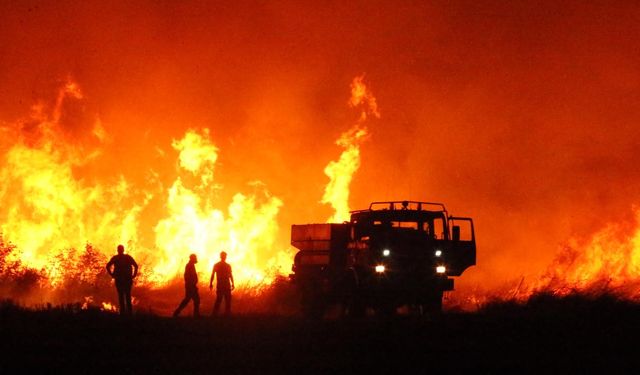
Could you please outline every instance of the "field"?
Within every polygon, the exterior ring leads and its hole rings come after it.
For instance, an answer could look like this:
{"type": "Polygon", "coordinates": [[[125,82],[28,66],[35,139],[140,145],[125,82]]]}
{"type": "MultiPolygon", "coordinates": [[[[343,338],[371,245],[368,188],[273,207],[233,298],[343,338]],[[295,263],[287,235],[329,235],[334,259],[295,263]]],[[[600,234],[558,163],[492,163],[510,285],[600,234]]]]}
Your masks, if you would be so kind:
{"type": "Polygon", "coordinates": [[[225,318],[170,318],[141,313],[129,318],[93,310],[77,310],[72,307],[56,307],[40,309],[24,309],[6,301],[0,309],[0,349],[3,359],[0,365],[0,373],[31,372],[57,373],[66,369],[76,373],[112,372],[117,373],[354,373],[368,372],[397,373],[407,370],[417,373],[459,372],[558,373],[577,372],[636,373],[640,367],[637,344],[640,333],[640,306],[605,296],[593,299],[579,296],[560,298],[541,295],[524,304],[496,303],[474,313],[446,312],[438,316],[400,316],[390,319],[370,317],[359,320],[339,319],[309,320],[295,316],[241,314],[225,318]]]}

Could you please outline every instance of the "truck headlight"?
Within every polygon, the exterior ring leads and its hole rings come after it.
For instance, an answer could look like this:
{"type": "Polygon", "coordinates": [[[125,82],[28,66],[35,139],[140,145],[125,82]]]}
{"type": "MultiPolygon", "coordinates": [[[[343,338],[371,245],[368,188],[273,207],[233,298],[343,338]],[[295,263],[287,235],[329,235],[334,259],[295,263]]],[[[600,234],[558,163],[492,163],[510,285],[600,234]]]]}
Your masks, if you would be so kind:
{"type": "Polygon", "coordinates": [[[385,249],[382,251],[382,255],[386,257],[388,257],[390,254],[391,253],[389,249],[385,249]]]}
{"type": "Polygon", "coordinates": [[[442,251],[440,250],[436,250],[435,252],[435,256],[438,257],[440,257],[442,255],[442,251]]]}
{"type": "Polygon", "coordinates": [[[446,273],[446,267],[444,266],[437,266],[436,268],[436,272],[440,274],[442,274],[446,273]]]}
{"type": "Polygon", "coordinates": [[[375,268],[376,273],[384,273],[386,268],[385,267],[384,265],[376,265],[375,268]]]}

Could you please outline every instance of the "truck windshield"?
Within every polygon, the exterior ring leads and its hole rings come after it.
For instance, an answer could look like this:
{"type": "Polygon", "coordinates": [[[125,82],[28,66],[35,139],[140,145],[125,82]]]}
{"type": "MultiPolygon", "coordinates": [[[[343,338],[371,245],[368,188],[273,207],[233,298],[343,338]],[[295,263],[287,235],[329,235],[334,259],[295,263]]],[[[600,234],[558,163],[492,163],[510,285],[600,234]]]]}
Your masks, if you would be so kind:
{"type": "Polygon", "coordinates": [[[432,239],[441,240],[445,239],[445,233],[444,218],[435,218],[432,220],[426,221],[422,223],[422,228],[425,233],[432,239]]]}
{"type": "Polygon", "coordinates": [[[412,222],[396,221],[392,221],[391,223],[392,227],[397,228],[406,228],[411,229],[418,230],[419,227],[417,222],[412,222]]]}

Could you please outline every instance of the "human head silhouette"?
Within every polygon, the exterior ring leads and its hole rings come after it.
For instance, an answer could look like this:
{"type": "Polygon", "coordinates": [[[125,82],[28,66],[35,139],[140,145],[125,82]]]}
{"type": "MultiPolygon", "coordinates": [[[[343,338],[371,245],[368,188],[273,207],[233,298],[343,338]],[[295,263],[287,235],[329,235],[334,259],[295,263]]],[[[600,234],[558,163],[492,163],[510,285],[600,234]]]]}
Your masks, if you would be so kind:
{"type": "Polygon", "coordinates": [[[123,254],[124,252],[124,246],[121,244],[117,246],[117,250],[118,254],[123,254]]]}
{"type": "Polygon", "coordinates": [[[224,251],[223,250],[220,254],[220,258],[222,261],[226,261],[227,255],[228,254],[224,251]]]}
{"type": "Polygon", "coordinates": [[[193,263],[197,263],[197,258],[196,254],[191,254],[189,257],[190,261],[193,263]]]}

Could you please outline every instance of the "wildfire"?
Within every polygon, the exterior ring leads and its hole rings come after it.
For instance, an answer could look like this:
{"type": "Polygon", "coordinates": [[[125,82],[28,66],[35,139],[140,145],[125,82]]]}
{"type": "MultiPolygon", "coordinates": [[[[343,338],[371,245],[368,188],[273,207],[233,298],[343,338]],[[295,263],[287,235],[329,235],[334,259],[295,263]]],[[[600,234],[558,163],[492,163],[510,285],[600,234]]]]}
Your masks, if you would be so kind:
{"type": "Polygon", "coordinates": [[[508,300],[525,302],[535,294],[545,293],[560,297],[575,294],[596,297],[603,294],[611,294],[622,299],[640,301],[640,209],[635,207],[635,222],[610,223],[590,236],[583,238],[572,238],[564,245],[558,248],[555,258],[544,273],[527,278],[523,277],[513,284],[491,290],[476,290],[463,292],[451,298],[453,304],[458,304],[461,308],[474,309],[494,300],[508,300]]]}
{"type": "Polygon", "coordinates": [[[325,168],[324,172],[330,180],[325,189],[321,202],[332,206],[335,212],[326,222],[341,222],[349,220],[349,189],[353,176],[360,166],[360,144],[367,136],[368,130],[364,123],[370,114],[378,118],[380,117],[375,97],[363,82],[364,76],[357,76],[351,84],[351,96],[349,102],[350,107],[362,107],[359,119],[355,125],[341,135],[336,144],[344,148],[338,161],[331,161],[325,168]]]}
{"type": "Polygon", "coordinates": [[[378,110],[376,98],[374,97],[372,93],[364,83],[364,75],[361,75],[354,78],[351,84],[351,96],[349,100],[349,106],[354,107],[362,106],[364,107],[361,111],[359,122],[364,122],[367,118],[368,113],[380,119],[380,114],[378,110]]]}
{"type": "MultiPolygon", "coordinates": [[[[264,183],[256,180],[249,185],[250,192],[231,192],[229,201],[222,203],[219,193],[227,188],[216,176],[217,163],[226,156],[217,144],[215,131],[205,128],[188,130],[170,142],[175,158],[175,176],[153,186],[133,182],[116,173],[97,180],[79,177],[77,169],[101,158],[104,145],[114,139],[97,116],[83,126],[91,145],[69,138],[66,110],[83,102],[84,96],[77,83],[69,81],[62,86],[51,106],[41,103],[34,106],[29,116],[14,123],[2,123],[0,146],[0,278],[5,289],[7,280],[25,280],[46,288],[79,288],[87,292],[80,295],[83,310],[104,298],[97,291],[111,288],[111,281],[103,268],[116,245],[122,243],[142,265],[138,284],[150,288],[161,288],[180,275],[189,254],[195,253],[202,262],[199,267],[201,274],[207,274],[223,250],[228,253],[238,285],[248,289],[268,284],[290,267],[293,255],[288,247],[279,243],[278,215],[284,206],[283,200],[271,194],[264,183]],[[141,235],[146,224],[154,238],[145,242],[141,235]],[[161,209],[149,217],[146,209],[155,203],[161,209]]],[[[636,220],[633,231],[619,224],[610,224],[585,241],[573,240],[561,249],[556,260],[544,275],[535,279],[523,280],[506,293],[514,298],[524,299],[541,290],[561,295],[576,291],[588,293],[603,288],[629,298],[640,298],[640,209],[636,209],[636,220]]],[[[321,201],[336,210],[328,222],[340,222],[349,219],[349,195],[351,182],[360,165],[360,147],[370,132],[365,122],[381,116],[375,98],[360,75],[351,84],[350,106],[359,110],[357,121],[335,141],[343,150],[338,160],[329,162],[323,172],[330,178],[321,201]]],[[[475,304],[481,304],[489,298],[478,293],[470,299],[475,304]]],[[[101,309],[112,312],[116,309],[110,302],[101,302],[101,309]]],[[[173,155],[157,146],[165,159],[173,155]]],[[[157,177],[158,173],[149,169],[147,173],[157,177]]]]}
{"type": "MultiPolygon", "coordinates": [[[[0,271],[17,273],[30,269],[40,273],[40,281],[53,288],[61,287],[72,280],[76,283],[108,284],[103,269],[116,244],[123,243],[134,257],[144,260],[139,283],[158,286],[179,275],[190,253],[197,253],[211,268],[221,250],[227,250],[240,285],[250,286],[270,281],[278,271],[290,266],[291,258],[286,247],[279,250],[275,242],[278,230],[277,216],[283,202],[269,193],[264,184],[257,182],[251,184],[252,194],[236,193],[224,211],[214,193],[224,187],[214,181],[214,168],[219,154],[208,129],[187,131],[183,137],[172,142],[173,149],[178,153],[178,177],[166,191],[159,191],[143,186],[134,186],[120,174],[105,182],[90,182],[77,177],[74,170],[99,156],[101,148],[87,149],[65,138],[65,110],[84,98],[78,84],[69,80],[60,90],[52,107],[41,104],[35,105],[29,117],[12,124],[3,124],[2,132],[15,136],[12,143],[2,141],[3,156],[0,171],[0,200],[4,209],[0,212],[2,256],[0,271]],[[166,216],[159,218],[155,225],[155,248],[144,244],[139,241],[141,213],[151,201],[165,199],[166,216]]],[[[111,137],[97,118],[88,130],[99,144],[111,137]]]]}
{"type": "MultiPolygon", "coordinates": [[[[160,287],[180,275],[189,254],[196,253],[203,264],[198,268],[207,274],[223,250],[227,252],[239,286],[249,287],[271,283],[276,276],[291,267],[292,257],[289,248],[278,244],[278,214],[284,203],[281,199],[270,194],[265,184],[255,181],[250,184],[253,193],[236,192],[226,206],[219,201],[220,192],[226,188],[215,177],[216,164],[223,153],[216,144],[213,132],[207,128],[187,130],[182,137],[172,140],[171,147],[176,153],[176,179],[165,189],[133,184],[122,175],[115,175],[105,181],[77,178],[76,169],[100,157],[102,145],[114,139],[96,115],[91,124],[83,124],[95,147],[71,140],[64,135],[68,126],[66,112],[70,106],[81,105],[84,96],[78,84],[70,80],[61,87],[52,105],[37,104],[28,118],[2,126],[2,132],[16,137],[14,143],[2,142],[3,157],[0,169],[0,200],[4,209],[0,213],[1,271],[4,277],[20,278],[33,270],[36,282],[45,288],[77,288],[93,294],[83,298],[82,306],[87,309],[99,295],[99,289],[109,289],[111,281],[103,269],[116,244],[122,243],[142,266],[137,284],[153,288],[160,287]],[[154,244],[150,246],[140,239],[143,214],[149,205],[161,201],[164,212],[153,224],[154,244]]],[[[344,150],[338,161],[329,163],[324,172],[331,178],[321,202],[330,204],[337,210],[332,220],[348,220],[349,185],[360,164],[360,145],[369,132],[364,123],[369,115],[379,117],[376,101],[360,76],[352,81],[349,105],[362,110],[355,125],[341,135],[337,142],[344,150]]],[[[108,302],[102,302],[102,309],[111,311],[115,308],[108,302]]],[[[148,174],[158,179],[158,172],[149,169],[148,174]]],[[[157,146],[163,158],[170,155],[157,146]]]]}
{"type": "Polygon", "coordinates": [[[252,285],[262,282],[269,282],[273,274],[269,275],[265,272],[270,268],[285,267],[291,261],[287,252],[273,253],[278,230],[277,215],[283,203],[279,198],[270,195],[261,183],[253,183],[260,193],[248,196],[240,193],[235,194],[226,212],[215,208],[214,196],[208,187],[213,180],[213,171],[217,156],[217,148],[210,142],[208,129],[204,129],[202,134],[189,130],[184,138],[173,142],[173,147],[180,152],[180,167],[198,177],[200,183],[194,188],[187,187],[179,177],[168,190],[167,204],[169,216],[159,221],[155,228],[157,248],[161,250],[161,257],[154,269],[154,276],[175,272],[188,257],[190,253],[196,253],[199,259],[208,259],[208,270],[218,259],[218,255],[223,249],[229,253],[229,260],[235,267],[238,279],[252,285]]]}
{"type": "Polygon", "coordinates": [[[117,308],[115,306],[108,302],[102,302],[101,305],[101,310],[103,311],[116,312],[117,310],[117,308]]]}
{"type": "MultiPolygon", "coordinates": [[[[2,145],[9,148],[3,156],[0,172],[0,200],[4,209],[0,212],[0,232],[17,247],[9,254],[7,262],[20,262],[23,266],[43,270],[54,287],[62,282],[67,268],[57,260],[70,256],[71,249],[82,249],[90,240],[106,249],[112,249],[106,244],[121,243],[137,244],[136,227],[137,217],[144,203],[123,204],[132,195],[128,185],[121,177],[115,179],[111,185],[89,185],[74,177],[74,168],[87,162],[95,153],[84,154],[81,149],[69,143],[61,136],[63,127],[60,121],[67,101],[83,99],[76,83],[67,83],[60,91],[54,106],[48,114],[44,105],[35,106],[30,117],[5,128],[14,136],[12,144],[2,145]]],[[[102,129],[99,121],[92,129],[102,129]]]]}
{"type": "Polygon", "coordinates": [[[585,241],[574,239],[560,250],[554,262],[542,279],[533,289],[549,291],[555,294],[562,295],[573,292],[600,292],[604,291],[616,293],[623,297],[630,298],[640,298],[640,209],[635,208],[635,222],[631,230],[621,223],[610,223],[585,241]]]}

